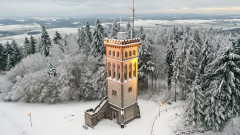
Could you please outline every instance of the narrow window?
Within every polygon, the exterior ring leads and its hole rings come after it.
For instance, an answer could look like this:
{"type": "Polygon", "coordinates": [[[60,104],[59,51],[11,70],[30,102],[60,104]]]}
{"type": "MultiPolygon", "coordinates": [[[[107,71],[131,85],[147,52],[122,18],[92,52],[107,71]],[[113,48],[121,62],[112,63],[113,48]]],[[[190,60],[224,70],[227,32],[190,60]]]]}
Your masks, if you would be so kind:
{"type": "Polygon", "coordinates": [[[111,77],[111,63],[109,61],[108,66],[108,77],[111,77]]]}
{"type": "Polygon", "coordinates": [[[120,78],[120,66],[118,64],[117,69],[117,80],[121,79],[120,78]]]}
{"type": "Polygon", "coordinates": [[[112,77],[114,80],[115,76],[115,64],[113,62],[113,66],[111,67],[113,67],[112,72],[113,70],[113,77],[112,77]]]}
{"type": "Polygon", "coordinates": [[[125,65],[124,71],[124,75],[126,81],[127,79],[127,65],[125,65]]]}
{"type": "Polygon", "coordinates": [[[133,56],[132,55],[132,52],[130,50],[129,52],[129,57],[133,56]]]}
{"type": "Polygon", "coordinates": [[[136,63],[134,63],[133,71],[134,69],[133,73],[133,76],[136,77],[136,63]]]}
{"type": "Polygon", "coordinates": [[[129,87],[128,90],[129,93],[132,92],[132,87],[129,87]]]}
{"type": "Polygon", "coordinates": [[[111,50],[109,50],[109,56],[111,56],[111,50]]]}
{"type": "Polygon", "coordinates": [[[112,90],[112,95],[113,97],[117,97],[117,91],[116,90],[112,90]]]}
{"type": "Polygon", "coordinates": [[[133,56],[137,55],[136,54],[136,51],[134,49],[133,51],[133,56]]]}
{"type": "Polygon", "coordinates": [[[117,56],[119,59],[119,52],[117,52],[117,56]]]}
{"type": "Polygon", "coordinates": [[[129,78],[132,78],[132,62],[129,66],[129,78]]]}
{"type": "Polygon", "coordinates": [[[128,58],[128,54],[129,53],[125,52],[125,58],[128,58]]]}
{"type": "Polygon", "coordinates": [[[115,51],[113,51],[113,57],[115,57],[115,51]]]}

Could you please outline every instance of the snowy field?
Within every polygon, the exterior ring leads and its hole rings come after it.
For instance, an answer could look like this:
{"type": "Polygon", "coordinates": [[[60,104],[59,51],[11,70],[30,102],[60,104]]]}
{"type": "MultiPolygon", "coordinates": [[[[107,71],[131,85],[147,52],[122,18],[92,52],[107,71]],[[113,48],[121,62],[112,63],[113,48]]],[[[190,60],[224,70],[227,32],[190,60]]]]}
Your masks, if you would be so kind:
{"type": "MultiPolygon", "coordinates": [[[[150,100],[139,100],[140,109],[141,113],[141,118],[133,121],[126,125],[125,129],[121,129],[119,125],[116,124],[112,121],[105,119],[99,122],[97,126],[94,129],[90,128],[87,130],[82,127],[84,123],[84,112],[85,110],[96,106],[100,101],[85,102],[75,103],[67,103],[51,105],[41,104],[14,103],[7,103],[1,102],[0,105],[0,135],[68,135],[108,135],[112,134],[121,135],[150,135],[151,133],[152,125],[156,115],[158,114],[159,108],[158,103],[150,100]],[[31,129],[29,117],[27,114],[28,112],[32,112],[32,118],[33,126],[31,129]]],[[[154,127],[154,135],[172,135],[172,130],[168,125],[172,123],[168,121],[170,117],[174,116],[177,113],[182,113],[183,109],[173,109],[166,112],[162,112],[160,117],[156,123],[154,127]]],[[[164,104],[161,108],[161,110],[171,107],[180,105],[184,105],[184,102],[178,102],[179,103],[174,103],[171,105],[164,104]]]]}

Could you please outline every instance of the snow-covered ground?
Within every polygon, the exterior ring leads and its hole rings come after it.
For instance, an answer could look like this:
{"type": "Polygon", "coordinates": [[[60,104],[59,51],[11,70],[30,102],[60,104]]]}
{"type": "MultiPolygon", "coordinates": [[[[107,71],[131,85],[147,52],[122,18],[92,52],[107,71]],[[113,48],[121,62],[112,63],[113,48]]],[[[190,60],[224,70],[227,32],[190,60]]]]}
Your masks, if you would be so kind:
{"type": "MultiPolygon", "coordinates": [[[[105,135],[111,134],[122,135],[150,135],[151,133],[152,125],[156,115],[158,114],[159,108],[158,103],[150,100],[139,100],[140,109],[141,113],[141,118],[133,121],[126,125],[125,129],[121,129],[119,125],[116,124],[112,121],[105,119],[99,122],[97,126],[94,129],[90,128],[87,130],[82,127],[84,123],[84,110],[95,107],[100,101],[83,102],[75,103],[67,103],[51,105],[41,104],[14,103],[0,103],[0,135],[54,135],[52,134],[61,135],[105,135]],[[27,114],[28,112],[32,112],[32,117],[33,127],[30,127],[30,120],[27,114]]],[[[155,124],[154,129],[154,135],[169,135],[173,133],[169,125],[169,117],[173,117],[176,113],[180,114],[183,109],[179,108],[180,109],[173,109],[166,112],[162,112],[161,116],[155,124]]],[[[178,102],[171,105],[165,104],[161,107],[161,110],[171,107],[185,104],[185,102],[178,101],[178,102]]]]}

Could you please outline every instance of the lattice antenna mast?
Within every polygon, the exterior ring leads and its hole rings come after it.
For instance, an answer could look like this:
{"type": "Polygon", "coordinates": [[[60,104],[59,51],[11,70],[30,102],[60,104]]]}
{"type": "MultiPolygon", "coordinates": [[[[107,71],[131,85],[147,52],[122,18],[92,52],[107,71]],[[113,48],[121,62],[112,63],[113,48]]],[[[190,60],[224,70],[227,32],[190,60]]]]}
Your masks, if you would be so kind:
{"type": "Polygon", "coordinates": [[[133,39],[134,29],[134,25],[135,13],[134,4],[134,0],[132,0],[132,6],[131,10],[132,12],[132,16],[130,17],[132,20],[132,24],[131,35],[131,39],[133,39]]]}

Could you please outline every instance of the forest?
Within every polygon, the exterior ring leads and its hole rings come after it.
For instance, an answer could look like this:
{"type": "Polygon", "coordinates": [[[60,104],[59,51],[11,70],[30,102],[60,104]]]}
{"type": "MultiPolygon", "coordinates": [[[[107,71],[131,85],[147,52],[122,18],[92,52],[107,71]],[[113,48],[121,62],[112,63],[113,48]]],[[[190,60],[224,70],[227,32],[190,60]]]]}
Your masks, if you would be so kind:
{"type": "MultiPolygon", "coordinates": [[[[230,119],[239,115],[240,109],[240,36],[239,32],[234,31],[224,31],[210,28],[210,29],[193,28],[185,26],[178,25],[174,26],[162,26],[156,29],[144,29],[142,26],[134,31],[134,36],[141,39],[141,45],[139,49],[139,95],[147,94],[148,96],[157,95],[164,97],[163,102],[171,101],[182,100],[187,100],[186,118],[186,122],[195,125],[203,125],[215,130],[220,130],[230,119]]],[[[23,101],[29,103],[56,103],[68,101],[92,100],[101,99],[106,95],[106,62],[104,38],[117,38],[117,33],[121,31],[127,32],[130,38],[131,28],[130,22],[125,26],[121,26],[115,19],[111,27],[104,27],[98,18],[93,28],[87,22],[85,26],[78,29],[78,34],[60,34],[57,30],[54,37],[50,38],[46,27],[42,26],[41,37],[34,36],[26,37],[23,45],[19,45],[14,39],[4,45],[0,44],[0,83],[5,85],[0,85],[0,100],[4,101],[13,102],[23,101]]]]}

